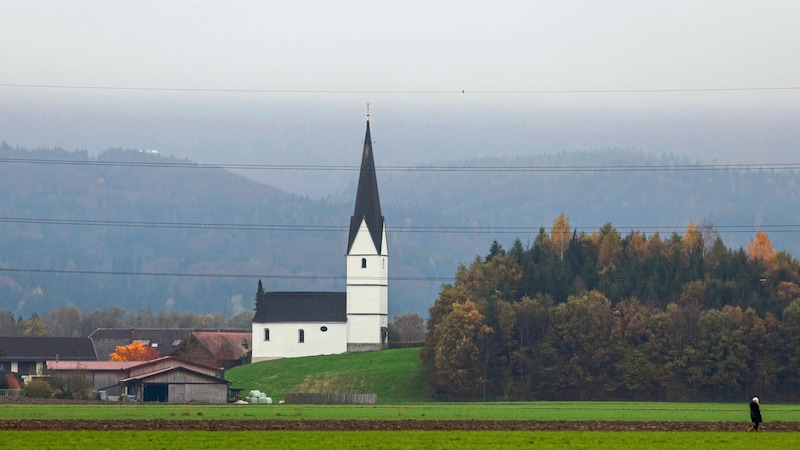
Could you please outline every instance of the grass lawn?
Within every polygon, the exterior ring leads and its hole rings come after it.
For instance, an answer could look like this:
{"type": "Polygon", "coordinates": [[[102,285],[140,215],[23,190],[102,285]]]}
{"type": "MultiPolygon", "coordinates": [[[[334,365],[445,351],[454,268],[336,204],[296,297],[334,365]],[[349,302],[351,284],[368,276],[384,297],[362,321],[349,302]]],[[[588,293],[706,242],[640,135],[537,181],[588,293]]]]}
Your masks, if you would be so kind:
{"type": "Polygon", "coordinates": [[[76,431],[31,432],[21,431],[5,431],[2,435],[4,448],[39,448],[43,449],[62,448],[113,448],[117,450],[151,448],[194,449],[247,448],[257,445],[283,449],[334,448],[358,449],[405,448],[467,449],[507,449],[527,447],[539,449],[615,449],[619,448],[642,449],[716,449],[794,448],[798,438],[792,433],[770,433],[664,432],[447,432],[432,431],[304,432],[275,431],[271,432],[208,432],[204,431],[184,432],[128,432],[112,431],[98,432],[76,431]]]}
{"type": "Polygon", "coordinates": [[[258,390],[265,393],[276,401],[283,400],[286,393],[377,393],[379,403],[425,402],[431,400],[427,394],[429,390],[422,371],[422,364],[419,355],[420,348],[411,348],[347,354],[283,359],[261,362],[237,367],[226,372],[226,378],[231,380],[233,387],[242,388],[245,396],[252,390],[258,390]]]}
{"type": "MultiPolygon", "coordinates": [[[[236,419],[402,419],[435,420],[469,419],[482,420],[562,420],[569,421],[592,420],[616,421],[749,421],[748,404],[716,403],[654,403],[632,402],[510,402],[506,403],[429,403],[407,404],[353,405],[182,405],[156,404],[4,404],[0,409],[0,419],[236,419]]],[[[761,411],[766,422],[800,422],[800,405],[764,403],[761,411]]]]}

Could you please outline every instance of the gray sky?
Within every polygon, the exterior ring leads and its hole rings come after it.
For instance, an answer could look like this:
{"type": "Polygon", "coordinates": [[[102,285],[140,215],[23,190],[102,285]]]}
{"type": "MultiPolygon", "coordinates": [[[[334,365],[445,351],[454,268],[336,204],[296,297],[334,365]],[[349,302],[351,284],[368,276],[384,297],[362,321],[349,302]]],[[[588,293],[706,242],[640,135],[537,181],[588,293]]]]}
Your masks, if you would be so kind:
{"type": "MultiPolygon", "coordinates": [[[[518,155],[613,148],[684,154],[707,161],[744,162],[796,162],[800,108],[800,89],[748,90],[739,89],[800,87],[800,1],[378,1],[166,1],[0,0],[0,138],[12,145],[80,148],[96,153],[110,147],[151,148],[202,162],[358,164],[366,102],[371,102],[377,164],[406,164],[492,155],[518,155]],[[68,89],[30,86],[150,88],[159,90],[68,89]]],[[[312,173],[317,184],[299,180],[292,188],[315,196],[340,186],[312,173]]],[[[286,183],[303,176],[271,173],[257,176],[286,183]]]]}

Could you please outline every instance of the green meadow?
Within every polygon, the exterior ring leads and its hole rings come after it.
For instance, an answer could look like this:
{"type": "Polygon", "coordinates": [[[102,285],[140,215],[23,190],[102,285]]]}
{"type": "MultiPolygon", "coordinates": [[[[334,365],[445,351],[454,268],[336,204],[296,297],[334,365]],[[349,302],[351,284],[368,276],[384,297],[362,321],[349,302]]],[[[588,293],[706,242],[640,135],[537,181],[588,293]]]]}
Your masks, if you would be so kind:
{"type": "Polygon", "coordinates": [[[486,431],[476,432],[414,431],[316,432],[261,431],[243,432],[184,431],[138,432],[117,431],[95,432],[77,431],[47,432],[3,431],[2,436],[4,448],[35,448],[44,449],[67,448],[113,448],[117,450],[149,448],[192,449],[249,448],[256,446],[285,449],[332,448],[357,449],[410,449],[425,448],[448,449],[507,449],[528,447],[540,449],[719,449],[794,448],[798,437],[793,433],[775,433],[661,432],[504,432],[486,431]]]}
{"type": "MultiPolygon", "coordinates": [[[[118,404],[4,404],[0,410],[0,419],[197,419],[302,419],[397,420],[513,420],[566,421],[678,421],[713,422],[718,421],[749,422],[748,404],[713,403],[586,402],[491,402],[487,403],[435,403],[363,405],[222,405],[118,404]]],[[[761,409],[766,422],[800,422],[800,404],[764,404],[761,409]]]]}
{"type": "MultiPolygon", "coordinates": [[[[559,402],[502,402],[456,403],[430,402],[418,355],[419,348],[377,352],[268,361],[235,368],[227,372],[226,377],[245,393],[257,389],[272,397],[275,404],[240,405],[100,403],[84,404],[0,404],[0,419],[85,419],[128,420],[157,419],[226,420],[242,419],[459,420],[582,421],[612,421],[741,422],[743,431],[749,422],[748,402],[734,403],[559,402]],[[378,393],[378,405],[277,405],[288,392],[378,393]]],[[[800,422],[800,405],[771,403],[765,398],[762,405],[766,431],[759,433],[688,431],[684,432],[636,431],[344,431],[2,431],[3,448],[113,448],[117,450],[149,448],[191,449],[248,448],[257,445],[286,449],[303,448],[392,449],[417,448],[455,449],[535,447],[539,449],[593,449],[616,448],[656,449],[720,449],[793,448],[798,440],[794,432],[768,432],[769,422],[800,422]]]]}
{"type": "Polygon", "coordinates": [[[276,402],[283,400],[286,393],[377,393],[379,403],[425,402],[431,400],[428,387],[422,371],[422,366],[418,348],[411,348],[349,354],[291,358],[260,362],[234,368],[226,372],[226,378],[230,380],[232,387],[242,388],[245,396],[252,390],[258,390],[267,394],[276,402]]]}

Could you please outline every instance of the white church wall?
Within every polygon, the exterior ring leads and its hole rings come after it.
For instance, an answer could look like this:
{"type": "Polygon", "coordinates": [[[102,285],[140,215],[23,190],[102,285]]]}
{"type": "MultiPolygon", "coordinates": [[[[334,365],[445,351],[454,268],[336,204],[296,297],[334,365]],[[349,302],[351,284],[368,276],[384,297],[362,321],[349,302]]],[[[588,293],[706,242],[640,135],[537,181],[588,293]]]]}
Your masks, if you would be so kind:
{"type": "Polygon", "coordinates": [[[360,345],[369,344],[374,347],[361,349],[380,349],[383,342],[383,339],[381,327],[386,325],[381,325],[385,320],[386,316],[370,315],[348,315],[348,348],[353,351],[352,345],[360,345]]]}
{"type": "Polygon", "coordinates": [[[351,247],[349,250],[349,255],[376,255],[378,252],[372,239],[365,221],[362,219],[359,229],[351,247]]]}
{"type": "Polygon", "coordinates": [[[347,314],[388,314],[388,309],[387,288],[383,287],[356,285],[347,285],[347,314]]]}
{"type": "Polygon", "coordinates": [[[252,362],[282,358],[346,353],[347,349],[347,323],[323,323],[315,322],[313,323],[253,323],[252,332],[252,362]],[[303,342],[300,342],[300,330],[303,330],[303,342]],[[265,335],[265,329],[269,330],[268,341],[265,335]]]}

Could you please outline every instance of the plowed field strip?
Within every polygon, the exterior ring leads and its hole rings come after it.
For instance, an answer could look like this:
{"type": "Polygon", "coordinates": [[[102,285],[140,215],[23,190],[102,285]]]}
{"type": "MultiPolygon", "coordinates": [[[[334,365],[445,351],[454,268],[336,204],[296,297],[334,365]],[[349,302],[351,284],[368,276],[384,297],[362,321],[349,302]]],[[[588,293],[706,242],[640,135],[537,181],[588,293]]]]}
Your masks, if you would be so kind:
{"type": "MultiPolygon", "coordinates": [[[[0,421],[0,430],[11,430],[34,431],[38,430],[69,431],[85,430],[90,431],[147,431],[199,430],[210,431],[246,431],[251,430],[268,431],[275,430],[298,431],[458,431],[745,431],[749,424],[745,422],[645,422],[623,421],[529,421],[507,420],[496,421],[478,420],[256,420],[118,420],[12,420],[0,421]]],[[[764,432],[800,432],[800,423],[767,423],[762,425],[764,432]]]]}

